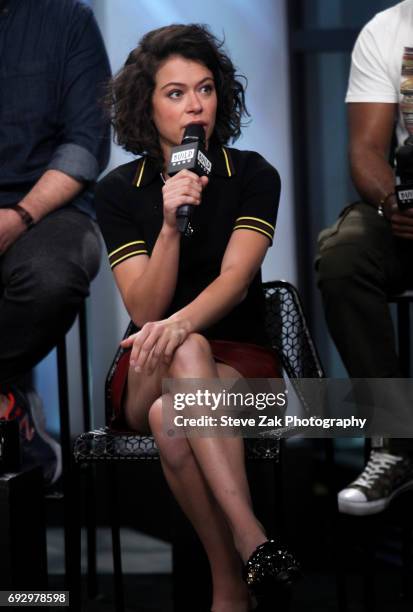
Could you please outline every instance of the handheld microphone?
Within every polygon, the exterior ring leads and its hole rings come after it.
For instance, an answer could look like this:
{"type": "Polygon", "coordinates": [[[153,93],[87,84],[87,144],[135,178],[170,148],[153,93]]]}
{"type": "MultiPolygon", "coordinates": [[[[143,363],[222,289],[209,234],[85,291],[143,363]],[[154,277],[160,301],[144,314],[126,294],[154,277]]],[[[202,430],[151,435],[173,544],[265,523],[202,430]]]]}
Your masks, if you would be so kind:
{"type": "Polygon", "coordinates": [[[413,208],[413,136],[409,136],[405,141],[396,151],[396,171],[399,178],[400,182],[395,188],[397,203],[400,210],[404,211],[410,208],[413,208]]]}
{"type": "MultiPolygon", "coordinates": [[[[167,170],[168,175],[173,176],[183,169],[187,169],[193,172],[199,176],[209,175],[212,169],[212,165],[206,154],[205,147],[205,132],[202,125],[193,123],[186,127],[181,145],[172,148],[171,155],[167,170]]],[[[194,207],[193,205],[184,204],[178,207],[176,215],[178,229],[182,234],[186,234],[188,230],[190,220],[194,207]]]]}

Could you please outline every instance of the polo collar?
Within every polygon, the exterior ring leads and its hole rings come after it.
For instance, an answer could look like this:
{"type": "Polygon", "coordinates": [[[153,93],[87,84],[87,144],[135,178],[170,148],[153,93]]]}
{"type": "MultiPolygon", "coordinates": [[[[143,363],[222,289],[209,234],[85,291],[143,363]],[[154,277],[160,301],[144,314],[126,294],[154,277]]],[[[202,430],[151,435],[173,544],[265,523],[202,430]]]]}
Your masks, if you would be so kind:
{"type": "MultiPolygon", "coordinates": [[[[213,144],[208,151],[208,156],[212,164],[211,176],[218,176],[230,178],[234,176],[236,172],[230,151],[226,146],[213,144]]],[[[147,156],[143,156],[138,160],[135,174],[133,180],[133,184],[137,187],[144,187],[156,179],[160,174],[159,162],[153,158],[147,156]]]]}

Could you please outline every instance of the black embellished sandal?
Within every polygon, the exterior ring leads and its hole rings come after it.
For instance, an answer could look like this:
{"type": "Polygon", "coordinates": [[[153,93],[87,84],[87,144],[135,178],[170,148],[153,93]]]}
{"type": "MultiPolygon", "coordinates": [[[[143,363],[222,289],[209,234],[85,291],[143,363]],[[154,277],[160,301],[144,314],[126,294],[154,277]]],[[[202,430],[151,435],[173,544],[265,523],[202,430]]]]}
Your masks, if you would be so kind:
{"type": "Polygon", "coordinates": [[[292,585],[301,575],[301,570],[299,564],[291,552],[284,546],[274,540],[268,540],[256,548],[245,564],[243,576],[252,594],[259,602],[268,597],[274,597],[277,593],[288,591],[292,585]]]}

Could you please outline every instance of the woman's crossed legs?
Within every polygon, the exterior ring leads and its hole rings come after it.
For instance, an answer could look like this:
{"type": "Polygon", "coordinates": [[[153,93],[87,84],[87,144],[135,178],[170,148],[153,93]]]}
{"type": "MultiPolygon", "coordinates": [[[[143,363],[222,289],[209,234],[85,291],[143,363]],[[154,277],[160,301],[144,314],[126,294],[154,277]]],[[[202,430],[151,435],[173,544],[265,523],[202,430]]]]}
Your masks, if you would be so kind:
{"type": "Polygon", "coordinates": [[[215,362],[207,340],[199,334],[192,334],[177,348],[169,366],[161,365],[152,374],[138,373],[131,368],[129,373],[126,406],[126,419],[130,427],[142,433],[150,429],[157,443],[165,476],[174,495],[196,530],[207,553],[211,568],[213,587],[213,612],[246,612],[248,608],[248,595],[246,587],[242,580],[240,558],[245,561],[257,546],[267,539],[261,525],[253,513],[251,499],[245,470],[243,441],[241,437],[169,437],[164,430],[162,410],[162,378],[195,378],[199,379],[238,378],[242,376],[233,368],[215,362]]]}

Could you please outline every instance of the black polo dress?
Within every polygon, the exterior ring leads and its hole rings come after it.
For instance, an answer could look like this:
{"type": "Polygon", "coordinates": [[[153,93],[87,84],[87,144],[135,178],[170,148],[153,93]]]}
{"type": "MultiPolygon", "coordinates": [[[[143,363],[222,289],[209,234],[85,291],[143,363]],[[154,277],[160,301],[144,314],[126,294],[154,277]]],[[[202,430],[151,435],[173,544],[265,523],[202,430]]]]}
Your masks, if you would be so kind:
{"type": "MultiPolygon", "coordinates": [[[[192,301],[219,275],[223,257],[233,231],[244,229],[260,233],[268,238],[269,244],[273,241],[280,194],[280,179],[277,171],[259,153],[212,145],[207,152],[212,164],[212,171],[209,182],[202,194],[202,203],[195,208],[191,221],[193,235],[181,237],[180,260],[176,290],[171,304],[163,318],[166,318],[192,301]]],[[[112,269],[127,259],[144,254],[150,256],[162,226],[163,218],[162,190],[163,182],[158,164],[148,156],[120,166],[105,176],[98,184],[96,190],[97,217],[106,245],[112,269]]],[[[216,360],[228,363],[249,377],[257,377],[257,355],[253,352],[260,349],[260,361],[263,367],[263,376],[279,375],[278,362],[265,368],[265,354],[270,355],[265,330],[265,304],[261,283],[261,270],[253,280],[244,300],[222,319],[207,329],[199,331],[210,341],[216,360]],[[252,365],[246,367],[245,359],[252,365]],[[243,363],[238,362],[241,353],[243,363]],[[242,347],[234,343],[245,343],[242,347]]]]}

